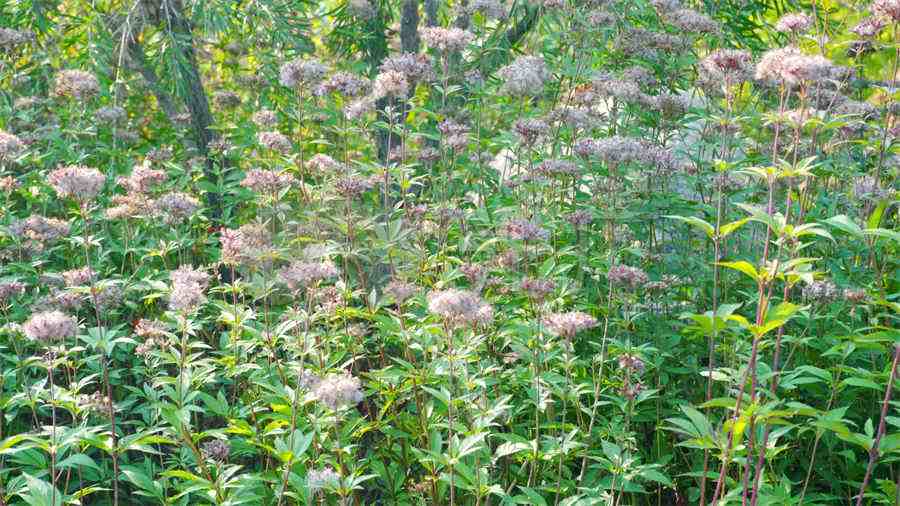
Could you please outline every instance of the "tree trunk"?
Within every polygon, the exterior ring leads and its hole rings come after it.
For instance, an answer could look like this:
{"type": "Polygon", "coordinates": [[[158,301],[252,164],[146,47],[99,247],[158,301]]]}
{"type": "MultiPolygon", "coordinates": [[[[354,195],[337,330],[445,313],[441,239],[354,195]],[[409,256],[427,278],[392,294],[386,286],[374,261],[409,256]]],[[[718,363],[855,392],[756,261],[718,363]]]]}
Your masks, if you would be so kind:
{"type": "MultiPolygon", "coordinates": [[[[208,99],[201,78],[190,22],[187,18],[182,0],[163,0],[163,13],[167,19],[167,24],[171,29],[173,38],[179,41],[178,48],[185,63],[181,68],[181,77],[186,93],[184,98],[191,120],[191,124],[200,156],[204,157],[206,162],[204,176],[210,183],[215,183],[214,160],[209,151],[209,145],[218,136],[211,127],[213,122],[208,99]]],[[[207,192],[206,198],[213,222],[219,225],[223,213],[222,196],[216,192],[207,192]]]]}

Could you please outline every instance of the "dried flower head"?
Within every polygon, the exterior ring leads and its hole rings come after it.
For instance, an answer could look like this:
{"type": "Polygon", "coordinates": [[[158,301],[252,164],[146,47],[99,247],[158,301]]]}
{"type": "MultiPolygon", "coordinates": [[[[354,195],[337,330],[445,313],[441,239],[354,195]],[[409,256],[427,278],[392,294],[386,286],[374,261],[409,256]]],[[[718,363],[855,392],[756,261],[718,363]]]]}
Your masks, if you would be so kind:
{"type": "Polygon", "coordinates": [[[251,118],[252,120],[257,126],[265,128],[273,128],[278,122],[278,118],[276,113],[269,109],[260,109],[253,114],[251,118]]]}
{"type": "Polygon", "coordinates": [[[321,153],[317,153],[310,158],[306,163],[305,166],[313,172],[319,174],[340,173],[345,172],[345,167],[329,155],[321,153]]]}
{"type": "Polygon", "coordinates": [[[707,16],[691,9],[680,9],[666,13],[665,18],[669,23],[683,31],[692,33],[711,34],[718,33],[720,29],[719,24],[707,16]]]}
{"type": "Polygon", "coordinates": [[[53,218],[49,218],[38,215],[32,215],[25,219],[16,221],[9,227],[12,235],[22,240],[30,240],[42,242],[49,242],[59,239],[68,235],[70,230],[70,224],[66,221],[53,218]]]}
{"type": "Polygon", "coordinates": [[[56,78],[54,91],[57,96],[74,98],[80,100],[86,100],[91,98],[98,94],[100,90],[99,81],[93,74],[79,70],[63,70],[57,74],[56,78]]]}
{"type": "Polygon", "coordinates": [[[435,79],[435,73],[430,60],[428,56],[423,54],[404,53],[404,54],[389,57],[385,59],[379,67],[379,72],[396,72],[403,75],[409,83],[413,84],[421,82],[426,82],[435,79]]]}
{"type": "Polygon", "coordinates": [[[649,281],[647,274],[642,269],[622,264],[617,264],[610,267],[607,275],[610,283],[616,285],[621,285],[633,289],[639,288],[649,281]]]}
{"type": "Polygon", "coordinates": [[[843,298],[848,302],[854,304],[858,304],[864,302],[867,298],[867,294],[865,290],[861,289],[852,289],[848,288],[843,290],[843,298]]]}
{"type": "Polygon", "coordinates": [[[227,440],[215,439],[202,443],[201,452],[203,458],[219,462],[223,462],[227,460],[230,453],[230,446],[227,440]]]}
{"type": "Polygon", "coordinates": [[[74,337],[77,332],[78,324],[76,319],[61,312],[56,310],[37,313],[33,315],[23,326],[23,331],[28,338],[37,341],[51,342],[65,339],[70,337],[74,337]]]}
{"type": "Polygon", "coordinates": [[[748,81],[753,78],[753,70],[752,57],[749,51],[728,49],[717,49],[705,57],[700,63],[701,78],[707,82],[720,85],[730,85],[748,81]]]}
{"type": "Polygon", "coordinates": [[[313,493],[326,489],[335,487],[339,484],[341,477],[339,474],[330,467],[325,467],[320,470],[310,470],[307,475],[307,486],[313,493]]]}
{"type": "Polygon", "coordinates": [[[368,92],[370,85],[369,80],[352,73],[346,72],[336,72],[320,84],[316,91],[317,95],[322,96],[330,94],[337,94],[347,98],[359,97],[364,95],[368,92]]]}
{"type": "Polygon", "coordinates": [[[15,135],[2,131],[0,131],[0,161],[13,159],[21,153],[25,147],[20,138],[15,135]]]}
{"type": "Polygon", "coordinates": [[[351,102],[346,105],[342,111],[345,117],[350,120],[356,120],[362,118],[367,114],[373,111],[375,107],[375,98],[367,96],[351,102]]]}
{"type": "Polygon", "coordinates": [[[241,104],[241,97],[235,92],[225,90],[223,91],[218,91],[213,94],[212,101],[216,107],[224,109],[229,109],[237,107],[241,104]]]}
{"type": "Polygon", "coordinates": [[[428,296],[428,308],[431,313],[442,318],[451,326],[474,325],[488,325],[493,319],[493,308],[480,297],[470,291],[455,289],[446,289],[448,290],[432,291],[428,296]]]}
{"type": "Polygon", "coordinates": [[[374,18],[378,12],[377,8],[368,0],[349,0],[347,3],[347,10],[353,15],[361,19],[366,20],[374,18]]]}
{"type": "Polygon", "coordinates": [[[355,176],[348,176],[338,179],[335,183],[335,188],[338,193],[349,199],[357,198],[373,186],[371,181],[355,176]]]}
{"type": "Polygon", "coordinates": [[[292,149],[292,144],[288,137],[281,133],[276,131],[264,131],[257,134],[257,139],[261,146],[267,149],[287,155],[292,149]]]}
{"type": "Polygon", "coordinates": [[[323,79],[327,71],[327,67],[317,60],[313,59],[296,59],[282,65],[280,69],[279,80],[283,86],[299,91],[303,87],[313,86],[323,79]]]}
{"type": "Polygon", "coordinates": [[[11,193],[22,186],[17,179],[12,176],[4,176],[0,178],[0,193],[4,193],[8,194],[11,193]]]}
{"type": "Polygon", "coordinates": [[[808,300],[824,304],[834,301],[841,295],[841,293],[835,284],[828,280],[823,280],[819,281],[814,281],[804,286],[802,290],[803,297],[808,300]]]}
{"type": "Polygon", "coordinates": [[[140,319],[134,327],[134,334],[145,339],[166,337],[167,333],[166,327],[164,322],[157,320],[140,319]]]}
{"type": "Polygon", "coordinates": [[[640,374],[644,372],[645,368],[645,364],[641,358],[632,354],[626,353],[618,356],[618,361],[620,368],[629,370],[630,373],[635,373],[640,374]]]}
{"type": "Polygon", "coordinates": [[[96,274],[90,267],[84,267],[82,268],[74,269],[62,272],[61,274],[65,282],[65,286],[70,287],[90,285],[96,274]]]}
{"type": "Polygon", "coordinates": [[[10,28],[2,27],[0,30],[0,49],[7,51],[11,51],[19,46],[24,45],[33,41],[35,37],[33,32],[27,31],[17,30],[10,28]]]}
{"type": "Polygon", "coordinates": [[[5,304],[14,298],[24,294],[27,287],[26,284],[18,281],[10,280],[0,281],[0,304],[5,304]]]}
{"type": "Polygon", "coordinates": [[[514,240],[533,241],[540,241],[549,238],[549,232],[533,221],[519,218],[509,220],[503,224],[503,232],[509,237],[514,240]]]}
{"type": "Polygon", "coordinates": [[[275,194],[285,189],[290,187],[296,182],[296,178],[292,175],[285,172],[278,172],[270,170],[260,169],[250,169],[247,174],[240,184],[245,187],[257,192],[271,194],[275,194]]]}
{"type": "Polygon", "coordinates": [[[172,289],[169,298],[169,308],[173,310],[188,313],[195,311],[202,304],[207,300],[203,292],[204,292],[210,279],[210,275],[201,269],[196,269],[188,265],[183,265],[170,273],[170,279],[172,283],[172,289]]]}
{"type": "Polygon", "coordinates": [[[397,304],[402,304],[407,300],[418,292],[418,287],[412,283],[408,283],[398,280],[392,280],[385,288],[385,293],[392,297],[397,304]]]}
{"type": "Polygon", "coordinates": [[[487,19],[503,19],[507,17],[508,13],[508,9],[503,3],[498,0],[472,0],[468,3],[467,10],[470,13],[479,12],[487,19]]]}
{"type": "Polygon", "coordinates": [[[359,379],[347,373],[342,374],[332,374],[327,376],[318,383],[313,390],[313,394],[318,402],[335,411],[345,408],[354,406],[364,399],[364,395],[361,389],[361,383],[359,379]]]}
{"type": "Polygon", "coordinates": [[[200,208],[200,204],[199,200],[192,196],[181,192],[175,192],[166,194],[155,201],[155,205],[158,210],[162,212],[167,223],[173,224],[182,222],[188,219],[200,208]]]}
{"type": "Polygon", "coordinates": [[[542,321],[543,325],[552,333],[560,337],[571,339],[579,332],[595,327],[598,323],[597,319],[583,312],[577,311],[572,312],[556,313],[549,313],[542,321]]]}
{"type": "Polygon", "coordinates": [[[586,210],[579,210],[569,214],[564,219],[577,228],[584,227],[589,224],[593,221],[593,215],[590,211],[586,210]]]}
{"type": "Polygon", "coordinates": [[[510,64],[500,69],[497,73],[498,77],[504,81],[502,91],[506,94],[514,96],[536,96],[542,94],[545,82],[552,76],[543,58],[535,56],[520,56],[510,64]]]}
{"type": "Polygon", "coordinates": [[[54,189],[60,198],[72,198],[83,203],[96,197],[101,191],[106,180],[105,176],[97,169],[78,165],[71,165],[58,168],[51,172],[47,178],[48,182],[54,189]]]}
{"type": "Polygon", "coordinates": [[[254,266],[260,263],[272,249],[271,235],[266,225],[255,223],[248,223],[236,229],[228,229],[221,231],[220,242],[222,247],[221,262],[227,265],[235,265],[254,266]]]}
{"type": "Polygon", "coordinates": [[[894,22],[900,21],[900,0],[874,0],[871,6],[871,10],[873,14],[892,20],[894,22]]]}
{"type": "Polygon", "coordinates": [[[372,94],[374,98],[405,98],[409,92],[410,85],[405,74],[397,71],[387,70],[379,73],[376,77],[374,81],[372,94]]]}
{"type": "Polygon", "coordinates": [[[149,160],[146,160],[133,168],[131,175],[125,177],[121,176],[116,179],[117,184],[123,187],[126,191],[144,194],[149,192],[155,186],[163,183],[166,179],[166,174],[163,170],[151,169],[149,160]]]}
{"type": "Polygon", "coordinates": [[[114,124],[119,122],[125,118],[127,114],[124,108],[117,106],[105,106],[98,109],[95,113],[95,118],[102,124],[114,124]]]}
{"type": "Polygon", "coordinates": [[[813,19],[809,16],[803,13],[788,13],[781,17],[777,22],[775,26],[777,31],[785,33],[797,34],[808,31],[813,23],[813,19]]]}
{"type": "Polygon", "coordinates": [[[474,39],[474,35],[470,32],[457,27],[446,28],[440,27],[426,27],[419,30],[421,37],[429,47],[443,53],[448,53],[461,51],[467,47],[474,39]]]}
{"type": "Polygon", "coordinates": [[[534,144],[538,138],[546,134],[549,130],[549,125],[544,121],[540,119],[528,118],[530,119],[522,119],[515,122],[514,127],[516,133],[520,136],[522,143],[529,146],[534,144]]]}
{"type": "Polygon", "coordinates": [[[480,285],[483,281],[488,272],[486,267],[484,265],[475,263],[466,263],[460,266],[459,270],[467,279],[472,285],[480,285]]]}
{"type": "Polygon", "coordinates": [[[288,287],[292,291],[297,292],[307,288],[319,282],[327,280],[338,276],[339,272],[336,266],[329,260],[323,261],[295,261],[283,269],[279,273],[279,277],[288,287]]]}
{"type": "Polygon", "coordinates": [[[521,288],[527,295],[530,299],[536,302],[542,302],[549,295],[553,292],[556,287],[556,283],[549,279],[544,279],[527,277],[521,281],[521,288]]]}

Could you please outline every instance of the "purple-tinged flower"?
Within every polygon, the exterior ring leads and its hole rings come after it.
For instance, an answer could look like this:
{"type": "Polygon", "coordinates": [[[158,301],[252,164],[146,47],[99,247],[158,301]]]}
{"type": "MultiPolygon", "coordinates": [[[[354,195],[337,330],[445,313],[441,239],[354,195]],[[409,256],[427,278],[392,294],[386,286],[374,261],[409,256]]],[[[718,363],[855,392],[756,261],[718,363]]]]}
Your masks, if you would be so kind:
{"type": "Polygon", "coordinates": [[[549,313],[542,321],[543,325],[552,333],[558,336],[570,339],[580,332],[595,327],[598,323],[597,319],[583,312],[577,311],[572,312],[556,313],[549,313]]]}
{"type": "Polygon", "coordinates": [[[48,182],[54,189],[60,198],[73,198],[82,203],[94,198],[99,194],[107,178],[98,169],[77,165],[71,165],[58,168],[50,173],[47,178],[48,182]]]}
{"type": "Polygon", "coordinates": [[[61,312],[56,310],[41,312],[33,315],[23,326],[23,331],[28,338],[37,341],[49,342],[62,340],[70,337],[74,337],[77,332],[78,324],[76,319],[61,312]]]}

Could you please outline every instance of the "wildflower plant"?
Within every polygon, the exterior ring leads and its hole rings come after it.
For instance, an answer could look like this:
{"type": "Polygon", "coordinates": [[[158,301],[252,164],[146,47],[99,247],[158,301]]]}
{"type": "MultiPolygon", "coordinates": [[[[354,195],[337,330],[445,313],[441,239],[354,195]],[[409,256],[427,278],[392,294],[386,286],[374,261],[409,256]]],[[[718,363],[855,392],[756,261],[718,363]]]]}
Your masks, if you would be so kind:
{"type": "Polygon", "coordinates": [[[13,1],[0,39],[0,225],[0,504],[437,504],[460,505],[515,504],[895,504],[898,496],[897,331],[898,174],[897,81],[900,5],[896,0],[869,0],[829,6],[764,2],[611,1],[441,2],[347,0],[326,5],[168,1],[139,8],[74,0],[49,11],[13,1]]]}

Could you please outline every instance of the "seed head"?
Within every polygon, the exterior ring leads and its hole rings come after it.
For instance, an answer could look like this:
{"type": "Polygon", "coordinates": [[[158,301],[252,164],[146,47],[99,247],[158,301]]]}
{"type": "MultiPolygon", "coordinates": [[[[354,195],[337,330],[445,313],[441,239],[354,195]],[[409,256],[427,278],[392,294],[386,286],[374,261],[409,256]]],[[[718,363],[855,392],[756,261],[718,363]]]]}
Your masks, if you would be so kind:
{"type": "Polygon", "coordinates": [[[24,148],[24,145],[20,139],[20,138],[15,135],[6,132],[0,131],[0,161],[12,159],[19,155],[24,148]]]}
{"type": "Polygon", "coordinates": [[[279,80],[282,85],[291,89],[298,90],[302,87],[314,86],[323,79],[327,71],[327,67],[317,60],[313,59],[298,59],[286,63],[281,66],[279,80]]]}
{"type": "Polygon", "coordinates": [[[76,319],[59,311],[54,310],[37,313],[33,315],[23,326],[23,331],[28,338],[37,341],[50,342],[62,340],[70,337],[74,337],[77,332],[78,325],[76,319]]]}
{"type": "Polygon", "coordinates": [[[536,96],[542,94],[545,82],[552,76],[543,58],[534,56],[520,56],[510,64],[500,69],[497,73],[498,77],[504,81],[502,88],[503,93],[514,96],[536,96]]]}
{"type": "Polygon", "coordinates": [[[808,15],[801,13],[788,13],[781,17],[775,25],[776,30],[783,33],[797,34],[805,32],[810,29],[813,23],[813,19],[808,15]]]}
{"type": "Polygon", "coordinates": [[[71,165],[58,168],[50,173],[47,178],[48,182],[54,189],[60,198],[72,198],[83,203],[95,198],[103,188],[106,178],[98,169],[77,165],[71,165]]]}
{"type": "Polygon", "coordinates": [[[24,294],[27,287],[24,283],[16,281],[0,281],[0,304],[6,304],[12,299],[21,295],[24,294]]]}
{"type": "Polygon", "coordinates": [[[126,191],[135,193],[146,194],[155,186],[165,182],[166,178],[166,174],[163,170],[152,169],[148,159],[142,163],[134,167],[130,176],[126,177],[118,177],[116,181],[118,185],[122,186],[126,191]]]}
{"type": "Polygon", "coordinates": [[[403,303],[418,292],[418,287],[412,283],[408,283],[398,280],[392,280],[385,288],[385,293],[391,296],[398,305],[403,303]]]}
{"type": "Polygon", "coordinates": [[[828,280],[823,280],[821,281],[814,281],[804,286],[802,290],[802,294],[805,299],[823,304],[826,304],[835,300],[841,295],[841,293],[835,284],[828,280]]]}
{"type": "Polygon", "coordinates": [[[200,208],[200,204],[199,200],[192,196],[181,192],[173,192],[165,195],[155,201],[155,205],[159,211],[163,213],[167,223],[174,224],[182,222],[188,219],[200,208]]]}
{"type": "Polygon", "coordinates": [[[80,100],[86,100],[91,98],[98,94],[100,90],[99,81],[93,74],[79,70],[63,70],[57,74],[54,89],[57,96],[74,98],[80,100]]]}
{"type": "Polygon", "coordinates": [[[194,268],[188,265],[183,265],[170,273],[170,279],[172,283],[172,289],[169,298],[169,308],[173,310],[188,313],[195,311],[202,304],[206,301],[204,293],[211,276],[202,270],[194,268]]]}
{"type": "Polygon", "coordinates": [[[223,230],[219,240],[222,246],[221,261],[227,265],[237,265],[254,266],[260,263],[272,247],[271,236],[266,226],[262,224],[248,223],[236,229],[223,230]]]}
{"type": "Polygon", "coordinates": [[[95,112],[95,118],[102,124],[114,124],[119,122],[125,118],[127,114],[125,110],[121,107],[115,106],[106,106],[99,109],[95,112]]]}
{"type": "Polygon", "coordinates": [[[262,169],[253,169],[248,171],[246,177],[240,184],[244,187],[260,193],[273,194],[277,193],[284,189],[291,187],[296,181],[295,177],[288,173],[262,169]]]}
{"type": "Polygon", "coordinates": [[[282,281],[286,284],[291,291],[296,292],[307,288],[319,282],[327,280],[338,276],[339,272],[336,266],[329,260],[323,261],[295,261],[280,271],[279,276],[282,281]]]}
{"type": "Polygon", "coordinates": [[[369,80],[352,73],[344,72],[337,72],[319,85],[316,91],[317,95],[322,96],[330,94],[337,94],[346,98],[359,97],[365,95],[368,91],[370,84],[369,80]]]}
{"type": "Polygon", "coordinates": [[[320,470],[309,470],[307,477],[307,485],[311,492],[317,492],[323,489],[329,488],[337,486],[341,478],[339,474],[329,467],[325,467],[320,470]]]}
{"type": "Polygon", "coordinates": [[[892,20],[894,22],[900,21],[900,0],[875,0],[870,7],[873,14],[892,20]]]}
{"type": "Polygon", "coordinates": [[[364,399],[364,395],[361,389],[361,384],[359,379],[349,374],[345,373],[328,375],[315,386],[313,393],[316,399],[325,406],[335,411],[345,408],[354,406],[359,403],[364,399]]]}
{"type": "Polygon", "coordinates": [[[449,53],[463,51],[474,39],[474,35],[470,32],[457,27],[446,28],[440,27],[428,27],[420,29],[420,36],[428,46],[442,53],[449,53]]]}
{"type": "Polygon", "coordinates": [[[521,283],[521,288],[527,295],[530,299],[536,302],[541,302],[554,291],[556,285],[552,280],[526,277],[521,283]]]}
{"type": "Polygon", "coordinates": [[[286,136],[276,131],[267,131],[258,133],[257,137],[258,141],[264,148],[287,155],[292,149],[292,143],[286,136]]]}
{"type": "Polygon", "coordinates": [[[205,442],[201,446],[201,454],[206,459],[219,462],[223,462],[227,460],[230,452],[230,446],[227,440],[215,439],[205,442]]]}
{"type": "Polygon", "coordinates": [[[405,74],[397,71],[387,70],[379,73],[376,77],[373,86],[372,96],[377,99],[388,97],[395,98],[405,98],[409,91],[410,86],[405,74]]]}
{"type": "Polygon", "coordinates": [[[598,323],[597,319],[585,313],[578,311],[573,312],[555,313],[548,314],[543,320],[543,325],[552,333],[560,337],[570,339],[580,332],[595,327],[598,323]]]}
{"type": "Polygon", "coordinates": [[[608,275],[608,279],[611,284],[624,286],[633,289],[639,288],[649,281],[647,274],[642,269],[622,264],[617,264],[609,268],[608,275]]]}

